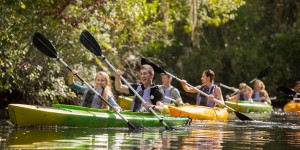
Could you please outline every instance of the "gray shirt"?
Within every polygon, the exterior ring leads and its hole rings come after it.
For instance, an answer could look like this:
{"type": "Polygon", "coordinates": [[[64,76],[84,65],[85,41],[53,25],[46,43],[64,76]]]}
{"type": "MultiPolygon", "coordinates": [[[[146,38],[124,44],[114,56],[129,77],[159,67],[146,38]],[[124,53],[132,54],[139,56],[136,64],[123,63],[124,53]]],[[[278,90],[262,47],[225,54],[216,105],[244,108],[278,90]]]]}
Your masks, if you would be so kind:
{"type": "Polygon", "coordinates": [[[168,87],[170,88],[165,88],[165,86],[163,85],[158,85],[160,89],[161,88],[164,92],[165,96],[164,101],[166,103],[171,103],[173,102],[169,99],[165,97],[168,97],[175,100],[178,99],[180,99],[180,103],[183,103],[180,93],[178,89],[172,86],[168,87]]]}

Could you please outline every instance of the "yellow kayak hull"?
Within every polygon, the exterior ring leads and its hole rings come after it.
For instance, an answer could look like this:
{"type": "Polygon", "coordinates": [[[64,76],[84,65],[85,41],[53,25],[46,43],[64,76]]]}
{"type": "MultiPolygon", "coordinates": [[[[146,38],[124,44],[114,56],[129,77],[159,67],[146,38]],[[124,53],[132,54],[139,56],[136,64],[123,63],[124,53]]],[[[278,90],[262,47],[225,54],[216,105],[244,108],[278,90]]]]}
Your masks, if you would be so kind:
{"type": "Polygon", "coordinates": [[[292,101],[290,102],[286,104],[285,103],[284,110],[286,112],[295,112],[300,111],[300,102],[296,102],[292,101]]]}
{"type": "Polygon", "coordinates": [[[131,95],[130,97],[124,96],[118,96],[118,100],[120,107],[124,110],[130,110],[131,109],[132,101],[133,97],[131,95]]]}
{"type": "Polygon", "coordinates": [[[227,108],[215,108],[203,106],[189,105],[184,105],[182,106],[177,107],[171,106],[169,106],[170,116],[187,116],[194,120],[228,120],[228,113],[227,108]]]}

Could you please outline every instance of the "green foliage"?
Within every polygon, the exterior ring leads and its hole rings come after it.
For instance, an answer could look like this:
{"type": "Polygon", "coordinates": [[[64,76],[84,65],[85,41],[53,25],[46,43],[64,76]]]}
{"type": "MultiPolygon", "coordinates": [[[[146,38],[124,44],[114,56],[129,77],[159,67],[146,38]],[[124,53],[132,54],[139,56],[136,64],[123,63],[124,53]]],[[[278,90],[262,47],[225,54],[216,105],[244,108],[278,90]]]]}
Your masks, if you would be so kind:
{"type": "Polygon", "coordinates": [[[297,41],[299,41],[299,22],[297,21],[299,16],[293,14],[298,14],[294,6],[300,4],[299,2],[293,1],[279,2],[281,1],[256,1],[250,1],[237,12],[238,16],[235,21],[231,22],[225,26],[222,31],[224,36],[225,42],[227,46],[225,50],[229,57],[234,58],[227,62],[231,65],[223,66],[233,71],[232,74],[227,76],[228,81],[227,82],[232,85],[238,85],[238,82],[245,82],[249,81],[257,75],[261,71],[268,66],[273,66],[274,70],[270,75],[263,79],[266,85],[267,90],[273,95],[277,94],[276,89],[278,86],[283,85],[292,87],[295,81],[299,80],[299,73],[296,65],[299,61],[298,57],[300,53],[299,45],[297,41]]]}
{"type": "MultiPolygon", "coordinates": [[[[255,77],[264,69],[269,66],[273,66],[274,70],[271,74],[263,79],[271,96],[277,94],[276,88],[280,85],[292,86],[295,81],[299,79],[298,66],[299,60],[297,56],[299,56],[299,19],[297,7],[300,3],[292,0],[286,2],[276,1],[256,1],[231,1],[235,4],[221,5],[222,1],[203,1],[203,3],[197,3],[197,7],[198,21],[193,32],[190,18],[185,16],[179,19],[174,26],[174,32],[169,33],[169,37],[171,42],[157,41],[148,45],[148,49],[143,54],[150,57],[166,69],[195,85],[201,84],[200,76],[203,70],[210,69],[214,70],[216,74],[216,82],[220,82],[235,87],[241,82],[248,82],[255,77]],[[223,18],[231,18],[229,21],[223,18]]],[[[184,14],[190,14],[188,11],[184,14]]],[[[174,18],[178,17],[177,14],[174,18]]]]}
{"type": "Polygon", "coordinates": [[[159,59],[163,61],[160,65],[164,66],[167,69],[181,77],[191,81],[197,81],[193,84],[201,84],[200,77],[203,70],[210,68],[214,70],[219,74],[221,70],[221,60],[217,60],[216,56],[222,53],[217,51],[218,46],[213,44],[209,45],[205,37],[204,38],[207,26],[211,27],[219,26],[231,20],[235,19],[237,9],[246,3],[240,0],[232,1],[222,0],[214,1],[216,0],[198,1],[193,0],[189,1],[174,1],[168,3],[169,15],[168,14],[169,23],[168,25],[171,30],[166,30],[168,31],[164,39],[158,39],[153,42],[148,44],[147,49],[143,51],[143,55],[159,59]]]}
{"type": "MultiPolygon", "coordinates": [[[[10,100],[14,100],[14,101],[22,99],[28,103],[32,103],[47,104],[54,101],[64,99],[70,90],[67,88],[63,77],[66,72],[62,66],[54,60],[48,58],[38,51],[32,44],[32,35],[37,31],[42,33],[53,42],[53,45],[57,47],[58,54],[68,62],[77,66],[82,67],[92,61],[92,55],[85,51],[78,42],[78,36],[79,34],[72,24],[73,23],[63,23],[63,13],[58,11],[64,7],[57,8],[56,2],[50,1],[47,3],[40,1],[33,3],[29,0],[25,0],[19,3],[15,3],[5,0],[1,6],[1,24],[4,25],[0,27],[1,33],[1,57],[0,66],[1,70],[0,87],[0,92],[2,96],[12,95],[10,100]],[[21,96],[13,96],[15,93],[21,93],[21,96]],[[80,64],[82,62],[86,62],[84,65],[80,64]]],[[[91,69],[85,73],[90,75],[92,70],[91,69]]]]}
{"type": "MultiPolygon", "coordinates": [[[[13,97],[12,99],[20,98],[29,103],[47,104],[68,99],[74,96],[65,83],[65,79],[68,72],[60,63],[41,54],[32,44],[32,35],[36,32],[40,32],[50,39],[57,51],[59,56],[73,68],[77,69],[82,77],[87,81],[93,83],[93,77],[98,70],[105,70],[111,75],[110,69],[100,60],[82,46],[79,41],[79,35],[83,29],[89,30],[97,39],[105,55],[116,67],[127,71],[126,78],[136,82],[137,77],[136,72],[141,55],[149,57],[167,70],[189,81],[195,85],[201,83],[200,78],[203,70],[210,69],[214,70],[216,74],[216,81],[234,86],[252,79],[263,69],[272,64],[276,70],[271,76],[265,79],[266,85],[275,84],[291,83],[295,80],[299,80],[297,69],[299,50],[299,24],[296,6],[299,6],[299,2],[289,0],[285,3],[280,1],[264,1],[254,0],[250,1],[240,0],[191,0],[187,1],[179,0],[116,0],[112,1],[102,0],[75,0],[67,1],[51,0],[43,1],[21,0],[16,3],[8,0],[4,0],[0,6],[0,49],[0,93],[2,97],[16,93],[21,93],[21,97],[13,97]]],[[[273,85],[271,89],[275,90],[276,85],[273,85]]]]}

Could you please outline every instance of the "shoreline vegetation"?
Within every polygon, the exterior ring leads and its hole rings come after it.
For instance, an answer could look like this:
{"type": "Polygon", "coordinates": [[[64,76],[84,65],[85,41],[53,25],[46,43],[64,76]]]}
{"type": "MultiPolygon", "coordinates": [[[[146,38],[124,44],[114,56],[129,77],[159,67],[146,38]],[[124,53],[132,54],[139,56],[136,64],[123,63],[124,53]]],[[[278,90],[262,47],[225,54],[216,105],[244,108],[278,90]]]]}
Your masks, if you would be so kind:
{"type": "MultiPolygon", "coordinates": [[[[8,0],[4,0],[0,7],[0,36],[0,108],[4,108],[10,103],[22,103],[49,106],[54,103],[77,104],[80,100],[80,96],[69,88],[66,84],[67,78],[67,70],[60,64],[56,63],[49,58],[45,59],[32,44],[32,37],[35,32],[40,32],[47,36],[56,47],[58,53],[71,67],[81,72],[82,78],[91,83],[96,72],[103,70],[113,77],[113,74],[105,63],[92,55],[80,44],[79,39],[80,32],[85,29],[89,30],[99,42],[104,54],[119,69],[126,70],[124,77],[131,82],[137,82],[139,78],[136,72],[139,67],[141,57],[145,57],[156,63],[169,72],[174,74],[194,85],[200,84],[201,69],[208,68],[214,70],[217,77],[215,83],[223,83],[230,86],[234,86],[252,79],[263,69],[269,66],[273,66],[273,72],[262,79],[270,96],[277,96],[277,100],[272,101],[273,107],[282,107],[289,100],[275,89],[281,85],[292,87],[295,81],[299,81],[300,47],[299,39],[300,31],[300,8],[300,2],[292,0],[280,1],[240,0],[229,1],[225,0],[215,1],[180,1],[172,2],[164,0],[157,0],[141,1],[137,0],[119,1],[95,0],[62,2],[58,0],[46,2],[35,2],[24,0],[15,3],[8,0]]],[[[171,84],[179,89],[185,102],[193,104],[196,95],[185,93],[177,80],[171,84]]],[[[223,96],[231,92],[230,90],[222,89],[223,96]]],[[[160,85],[160,80],[156,78],[155,83],[160,85]]],[[[116,96],[121,94],[116,92],[116,96]]]]}

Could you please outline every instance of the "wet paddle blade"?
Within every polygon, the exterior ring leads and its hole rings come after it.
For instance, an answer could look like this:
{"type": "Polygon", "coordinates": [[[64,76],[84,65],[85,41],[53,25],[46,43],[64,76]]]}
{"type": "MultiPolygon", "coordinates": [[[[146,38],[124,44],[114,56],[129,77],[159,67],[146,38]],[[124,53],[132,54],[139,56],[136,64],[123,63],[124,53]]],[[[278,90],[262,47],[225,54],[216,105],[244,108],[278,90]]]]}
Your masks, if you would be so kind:
{"type": "Polygon", "coordinates": [[[86,30],[83,30],[80,36],[80,42],[89,50],[95,55],[97,56],[101,56],[102,54],[102,52],[98,43],[94,37],[86,30]]]}
{"type": "Polygon", "coordinates": [[[233,112],[236,114],[237,118],[241,120],[242,121],[253,121],[253,119],[252,119],[247,116],[236,111],[233,112]]]}
{"type": "Polygon", "coordinates": [[[165,126],[165,129],[168,130],[179,130],[171,126],[165,126]]]}
{"type": "Polygon", "coordinates": [[[52,58],[57,58],[57,54],[55,49],[54,47],[49,40],[40,33],[36,32],[33,37],[33,43],[36,48],[46,55],[52,58]]]}
{"type": "Polygon", "coordinates": [[[283,86],[279,86],[277,89],[278,92],[281,92],[287,95],[293,95],[297,94],[295,91],[287,87],[283,86]]]}
{"type": "Polygon", "coordinates": [[[271,73],[273,70],[273,68],[269,66],[270,67],[268,67],[258,74],[257,78],[259,79],[264,77],[271,73]]]}
{"type": "Polygon", "coordinates": [[[147,64],[151,66],[154,70],[154,72],[159,73],[166,73],[166,71],[164,70],[156,64],[142,57],[141,59],[141,63],[142,65],[147,64]]]}
{"type": "Polygon", "coordinates": [[[136,125],[133,124],[129,122],[127,122],[128,127],[130,132],[134,132],[135,133],[143,131],[145,129],[143,127],[136,125]]]}

